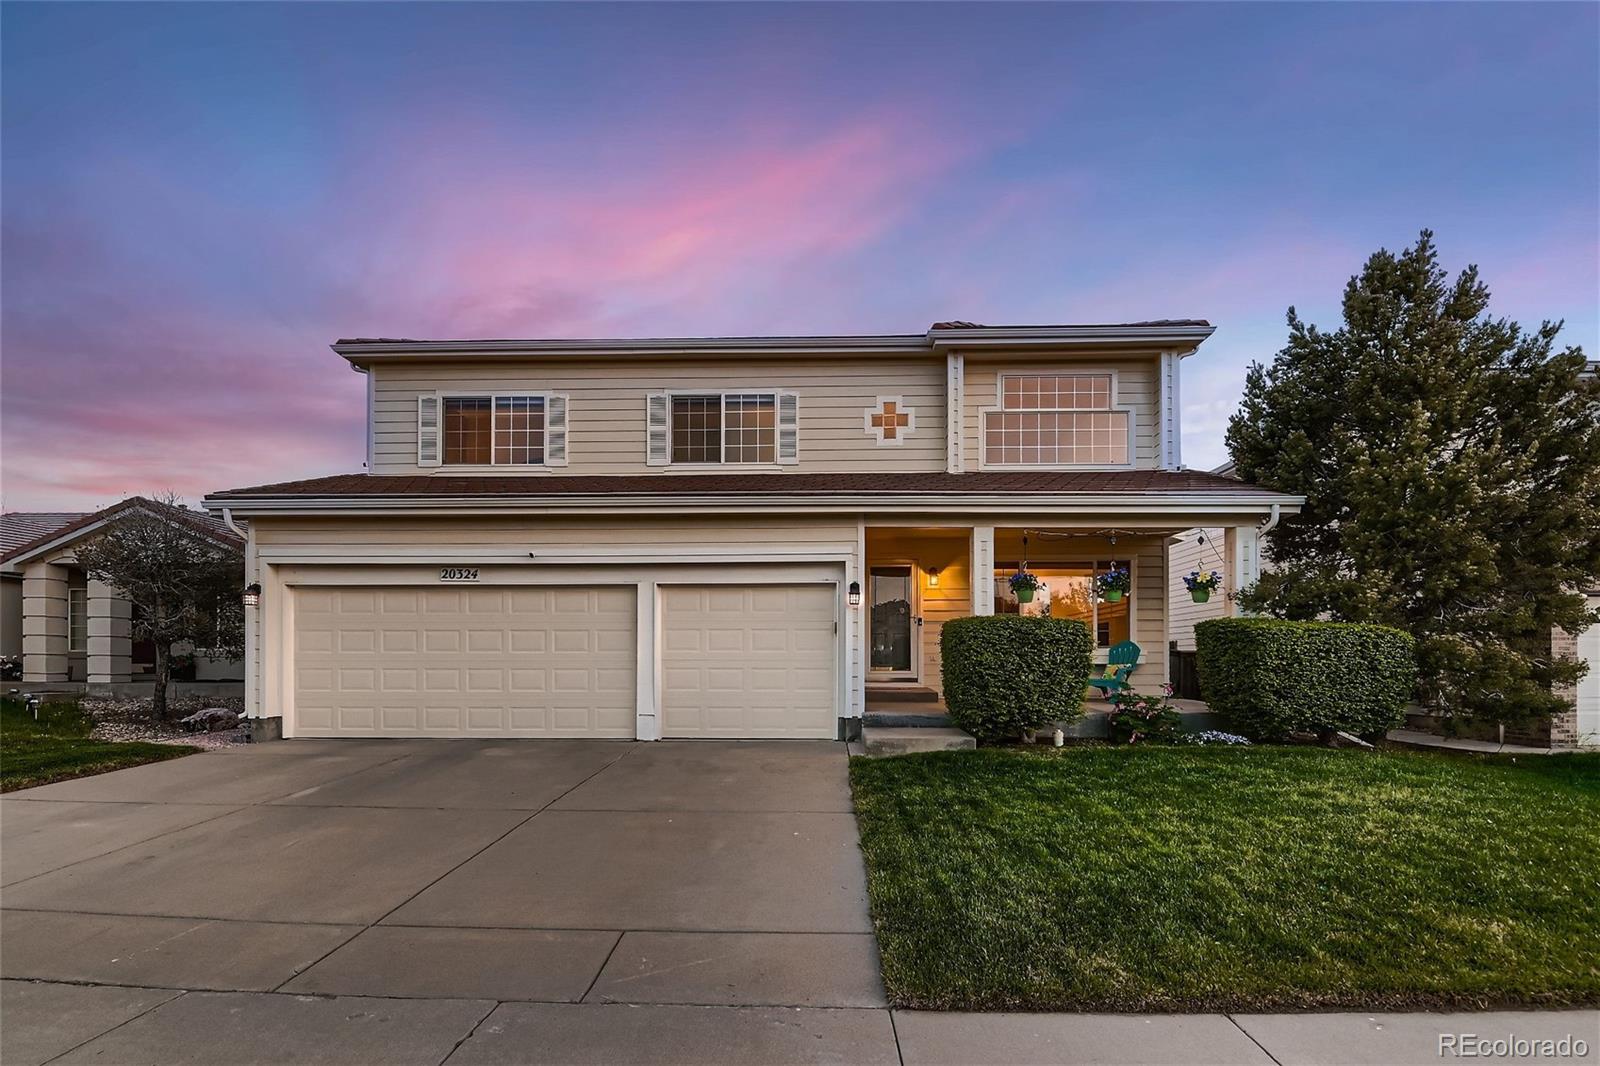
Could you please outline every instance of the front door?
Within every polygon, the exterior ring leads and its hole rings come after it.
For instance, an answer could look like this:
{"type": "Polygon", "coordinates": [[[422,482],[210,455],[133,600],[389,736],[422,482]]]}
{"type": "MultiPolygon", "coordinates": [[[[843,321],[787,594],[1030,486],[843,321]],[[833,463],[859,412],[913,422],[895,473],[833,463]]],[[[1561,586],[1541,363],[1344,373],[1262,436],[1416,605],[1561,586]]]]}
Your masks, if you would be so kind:
{"type": "Polygon", "coordinates": [[[871,603],[870,633],[871,645],[869,672],[875,679],[918,679],[917,619],[915,615],[915,594],[914,569],[909,565],[874,566],[870,569],[871,603]]]}

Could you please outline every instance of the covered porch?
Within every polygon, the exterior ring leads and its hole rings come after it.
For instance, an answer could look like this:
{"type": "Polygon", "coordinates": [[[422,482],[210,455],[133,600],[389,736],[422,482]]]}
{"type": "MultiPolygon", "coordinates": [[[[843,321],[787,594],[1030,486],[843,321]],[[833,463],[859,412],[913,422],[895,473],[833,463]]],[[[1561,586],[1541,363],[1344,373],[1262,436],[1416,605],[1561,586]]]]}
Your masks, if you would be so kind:
{"type": "MultiPolygon", "coordinates": [[[[1095,674],[1103,672],[1113,648],[1130,642],[1138,647],[1138,659],[1128,679],[1136,692],[1158,694],[1169,679],[1168,543],[1173,535],[1190,526],[1171,521],[1127,520],[1076,524],[1053,522],[997,525],[869,524],[864,530],[863,642],[864,707],[919,695],[922,703],[942,697],[940,635],[945,622],[961,617],[996,614],[1045,615],[1082,621],[1094,637],[1095,674]],[[1115,570],[1128,572],[1128,590],[1118,598],[1098,594],[1095,577],[1115,570]],[[1037,576],[1041,585],[1030,602],[1020,602],[1009,580],[1021,568],[1037,576]]],[[[1223,591],[1229,611],[1233,610],[1231,592],[1257,579],[1259,523],[1227,526],[1223,591]]]]}

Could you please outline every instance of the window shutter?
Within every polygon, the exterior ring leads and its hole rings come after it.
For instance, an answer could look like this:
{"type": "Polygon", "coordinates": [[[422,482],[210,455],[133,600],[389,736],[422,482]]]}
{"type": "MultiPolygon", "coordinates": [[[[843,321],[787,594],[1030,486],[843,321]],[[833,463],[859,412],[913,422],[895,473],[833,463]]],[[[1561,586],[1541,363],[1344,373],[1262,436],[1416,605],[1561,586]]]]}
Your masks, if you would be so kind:
{"type": "Polygon", "coordinates": [[[567,425],[568,397],[564,394],[549,394],[546,399],[546,436],[544,453],[546,466],[567,466],[567,425]]]}
{"type": "Polygon", "coordinates": [[[798,396],[792,392],[780,392],[777,398],[777,464],[793,465],[798,463],[798,396]]]}
{"type": "Polygon", "coordinates": [[[440,418],[441,402],[438,394],[422,394],[417,397],[418,408],[417,463],[418,467],[435,467],[441,465],[441,441],[440,418]]]}
{"type": "Polygon", "coordinates": [[[647,400],[647,466],[664,466],[670,463],[670,402],[669,395],[665,393],[649,394],[647,400]]]}

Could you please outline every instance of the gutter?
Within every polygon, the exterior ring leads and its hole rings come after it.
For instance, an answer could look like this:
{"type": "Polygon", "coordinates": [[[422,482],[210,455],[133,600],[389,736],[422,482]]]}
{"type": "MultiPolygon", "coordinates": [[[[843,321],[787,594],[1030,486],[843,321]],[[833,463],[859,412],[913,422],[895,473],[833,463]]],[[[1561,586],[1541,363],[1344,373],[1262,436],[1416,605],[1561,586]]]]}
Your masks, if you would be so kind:
{"type": "Polygon", "coordinates": [[[287,495],[206,499],[207,509],[268,514],[342,513],[357,514],[388,513],[429,514],[449,511],[555,513],[685,513],[833,512],[979,511],[1029,514],[1044,510],[1067,510],[1083,513],[1130,511],[1155,514],[1175,512],[1244,512],[1280,514],[1285,505],[1297,511],[1305,498],[1241,493],[1176,493],[1155,491],[1143,493],[1093,494],[911,494],[893,497],[881,493],[754,496],[750,494],[566,493],[558,495],[409,495],[339,496],[287,495]]]}
{"type": "MultiPolygon", "coordinates": [[[[221,516],[224,523],[230,530],[242,539],[248,542],[248,536],[247,532],[237,525],[233,520],[231,507],[225,506],[221,508],[221,516]]],[[[204,507],[204,500],[202,504],[204,507]]]]}

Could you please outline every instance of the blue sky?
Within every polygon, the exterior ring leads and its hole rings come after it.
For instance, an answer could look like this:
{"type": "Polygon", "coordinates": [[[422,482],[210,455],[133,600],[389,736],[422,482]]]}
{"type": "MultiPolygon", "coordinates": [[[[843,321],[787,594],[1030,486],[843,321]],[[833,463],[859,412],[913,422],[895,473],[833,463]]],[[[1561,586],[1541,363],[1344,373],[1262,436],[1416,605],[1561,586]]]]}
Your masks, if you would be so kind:
{"type": "Polygon", "coordinates": [[[1400,248],[1429,226],[1449,267],[1478,262],[1501,315],[1567,320],[1567,342],[1600,348],[1600,6],[1589,4],[1024,5],[3,4],[3,36],[3,391],[0,428],[6,509],[96,506],[132,492],[207,490],[360,468],[362,385],[325,346],[337,336],[673,335],[919,331],[940,318],[1002,323],[1207,317],[1220,328],[1185,368],[1185,459],[1215,465],[1246,366],[1282,345],[1285,307],[1332,325],[1343,283],[1378,246],[1400,248]]]}

